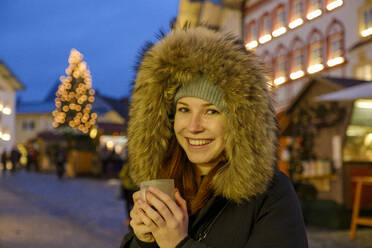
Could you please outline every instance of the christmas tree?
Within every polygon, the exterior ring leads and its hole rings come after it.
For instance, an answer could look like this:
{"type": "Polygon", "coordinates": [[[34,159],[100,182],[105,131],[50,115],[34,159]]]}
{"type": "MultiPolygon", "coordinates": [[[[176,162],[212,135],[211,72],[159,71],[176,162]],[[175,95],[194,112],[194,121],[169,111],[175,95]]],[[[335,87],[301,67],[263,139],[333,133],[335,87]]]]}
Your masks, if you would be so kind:
{"type": "Polygon", "coordinates": [[[95,99],[94,96],[95,92],[92,88],[92,81],[89,69],[87,68],[87,64],[83,60],[83,55],[75,49],[72,49],[68,60],[69,64],[68,68],[66,70],[66,75],[60,77],[61,84],[60,84],[56,93],[55,104],[56,108],[53,112],[54,120],[53,125],[55,128],[60,127],[68,127],[82,132],[86,135],[92,127],[94,127],[97,118],[97,114],[92,111],[92,106],[95,99]]]}

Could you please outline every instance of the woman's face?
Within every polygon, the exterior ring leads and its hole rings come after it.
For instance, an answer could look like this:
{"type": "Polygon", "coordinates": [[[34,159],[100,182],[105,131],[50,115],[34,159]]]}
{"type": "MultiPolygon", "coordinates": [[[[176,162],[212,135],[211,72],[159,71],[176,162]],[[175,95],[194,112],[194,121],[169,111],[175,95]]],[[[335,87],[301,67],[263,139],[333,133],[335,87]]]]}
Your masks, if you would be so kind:
{"type": "Polygon", "coordinates": [[[214,166],[219,161],[225,146],[224,136],[227,120],[225,114],[213,104],[196,97],[184,97],[179,99],[176,106],[176,111],[174,125],[174,129],[178,143],[179,143],[186,153],[189,160],[193,163],[199,166],[214,166]]]}

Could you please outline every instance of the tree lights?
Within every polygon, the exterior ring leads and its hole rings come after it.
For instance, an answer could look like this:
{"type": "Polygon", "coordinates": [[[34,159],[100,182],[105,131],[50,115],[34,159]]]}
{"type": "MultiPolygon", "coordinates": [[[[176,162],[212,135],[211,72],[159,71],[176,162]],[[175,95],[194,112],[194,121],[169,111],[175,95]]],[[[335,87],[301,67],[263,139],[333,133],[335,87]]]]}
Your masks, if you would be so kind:
{"type": "Polygon", "coordinates": [[[92,81],[89,69],[87,68],[87,64],[83,60],[83,55],[76,50],[72,49],[68,60],[69,64],[68,68],[65,71],[67,76],[61,76],[60,79],[61,82],[56,93],[55,104],[56,108],[53,112],[54,121],[53,124],[54,128],[61,127],[70,127],[74,129],[79,130],[87,135],[89,131],[95,124],[97,117],[98,117],[96,113],[92,112],[92,105],[95,99],[94,96],[95,92],[92,88],[92,81]]]}

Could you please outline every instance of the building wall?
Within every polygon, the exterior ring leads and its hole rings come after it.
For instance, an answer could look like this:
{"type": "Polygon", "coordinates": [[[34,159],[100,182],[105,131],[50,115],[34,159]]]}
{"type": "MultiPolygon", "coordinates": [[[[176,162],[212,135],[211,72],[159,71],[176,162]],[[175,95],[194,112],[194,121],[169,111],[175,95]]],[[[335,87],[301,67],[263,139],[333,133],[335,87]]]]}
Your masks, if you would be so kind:
{"type": "Polygon", "coordinates": [[[0,134],[1,132],[0,139],[0,152],[3,152],[5,150],[10,151],[14,143],[15,132],[14,128],[15,122],[15,92],[5,80],[1,76],[0,79],[0,134]]]}
{"type": "MultiPolygon", "coordinates": [[[[276,84],[275,96],[276,108],[279,112],[287,106],[302,87],[303,84],[311,74],[306,71],[309,65],[309,48],[318,30],[320,36],[319,40],[323,46],[322,55],[324,68],[317,73],[325,75],[337,77],[355,77],[355,65],[359,60],[349,51],[352,47],[363,39],[360,35],[360,17],[361,13],[358,10],[368,2],[363,0],[344,0],[342,6],[330,11],[326,10],[327,0],[321,0],[321,4],[322,14],[313,20],[306,20],[306,6],[307,0],[303,0],[304,11],[303,24],[293,29],[289,28],[290,17],[289,16],[291,4],[293,0],[265,0],[261,1],[247,1],[243,20],[245,41],[247,45],[251,41],[250,32],[250,25],[254,20],[258,26],[258,39],[260,38],[260,32],[262,28],[263,19],[265,15],[269,16],[271,25],[274,26],[272,22],[280,4],[286,13],[286,18],[285,27],[287,31],[281,35],[275,38],[271,32],[271,40],[262,44],[258,41],[258,46],[255,48],[251,48],[261,59],[269,69],[268,80],[272,83],[277,79],[275,74],[277,71],[276,62],[279,61],[281,56],[286,57],[287,63],[287,74],[286,81],[280,84],[276,84]],[[330,49],[327,49],[328,39],[331,33],[330,27],[342,30],[343,44],[343,56],[344,62],[338,65],[332,67],[327,65],[327,54],[330,49]],[[290,65],[292,52],[296,49],[295,39],[299,40],[297,44],[302,44],[304,55],[305,65],[304,76],[295,80],[290,80],[290,65]],[[336,24],[339,27],[335,28],[336,24]]],[[[372,58],[369,53],[367,58],[372,58]]],[[[274,31],[273,27],[270,31],[274,31]]]]}
{"type": "Polygon", "coordinates": [[[29,114],[21,113],[17,113],[16,118],[16,123],[15,128],[16,134],[15,141],[17,144],[26,142],[31,139],[36,138],[37,134],[43,131],[53,130],[52,122],[53,124],[53,118],[51,114],[45,113],[38,114],[36,113],[29,114]]]}

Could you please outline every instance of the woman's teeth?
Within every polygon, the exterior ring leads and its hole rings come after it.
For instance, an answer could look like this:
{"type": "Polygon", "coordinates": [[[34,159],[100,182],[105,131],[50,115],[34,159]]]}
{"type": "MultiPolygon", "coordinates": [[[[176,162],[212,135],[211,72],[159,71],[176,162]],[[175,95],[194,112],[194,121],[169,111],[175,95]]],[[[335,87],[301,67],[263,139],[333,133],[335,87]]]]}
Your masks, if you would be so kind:
{"type": "Polygon", "coordinates": [[[211,140],[194,140],[190,139],[188,140],[190,144],[195,146],[199,146],[211,143],[211,140]]]}

